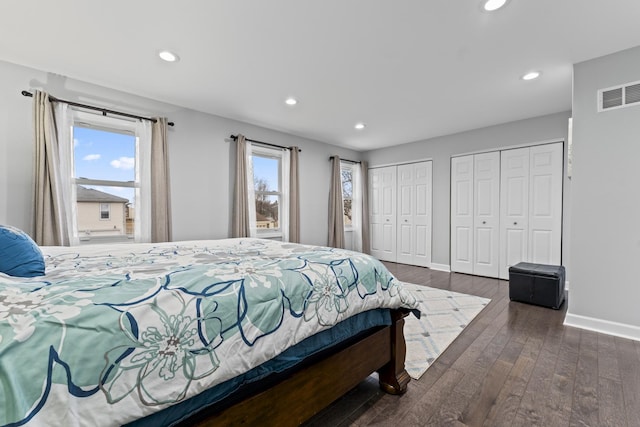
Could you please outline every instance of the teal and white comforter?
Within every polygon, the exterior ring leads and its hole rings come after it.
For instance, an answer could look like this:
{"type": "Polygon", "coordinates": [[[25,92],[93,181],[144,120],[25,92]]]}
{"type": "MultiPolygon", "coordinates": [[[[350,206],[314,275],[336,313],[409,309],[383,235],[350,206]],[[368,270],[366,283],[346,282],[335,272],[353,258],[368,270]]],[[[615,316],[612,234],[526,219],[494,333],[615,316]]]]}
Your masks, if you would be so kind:
{"type": "Polygon", "coordinates": [[[377,308],[417,308],[416,299],[403,288],[381,263],[369,256],[350,251],[253,239],[224,240],[154,244],[43,248],[47,267],[45,276],[28,279],[0,275],[0,425],[119,425],[142,417],[183,400],[267,361],[294,344],[359,312],[377,308]]]}

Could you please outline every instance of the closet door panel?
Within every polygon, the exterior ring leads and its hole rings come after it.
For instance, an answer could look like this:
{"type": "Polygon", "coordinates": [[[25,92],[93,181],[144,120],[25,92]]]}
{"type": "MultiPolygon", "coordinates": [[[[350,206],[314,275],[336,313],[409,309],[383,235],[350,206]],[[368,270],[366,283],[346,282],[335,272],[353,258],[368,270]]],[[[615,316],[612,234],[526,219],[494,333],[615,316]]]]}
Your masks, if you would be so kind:
{"type": "Polygon", "coordinates": [[[412,261],[412,230],[410,225],[399,223],[398,241],[398,245],[397,250],[398,250],[397,257],[398,262],[405,263],[412,261]]]}
{"type": "Polygon", "coordinates": [[[452,203],[451,210],[451,270],[457,272],[473,274],[473,227],[474,215],[473,210],[474,202],[474,160],[473,156],[464,156],[451,158],[451,199],[452,203]]]}
{"type": "Polygon", "coordinates": [[[424,262],[418,265],[429,266],[431,265],[423,265],[428,262],[430,264],[431,257],[429,247],[430,249],[430,234],[427,225],[416,225],[416,239],[415,256],[417,260],[424,259],[424,262]]]}
{"type": "Polygon", "coordinates": [[[415,195],[413,217],[414,226],[413,231],[415,242],[413,250],[413,264],[425,267],[431,267],[431,243],[432,235],[431,231],[432,223],[432,161],[427,161],[413,164],[414,174],[414,183],[415,195]]]}
{"type": "Polygon", "coordinates": [[[431,161],[410,164],[370,169],[370,222],[372,255],[378,259],[427,267],[431,266],[431,190],[432,170],[431,161]]]}
{"type": "Polygon", "coordinates": [[[528,238],[529,174],[529,148],[506,150],[501,152],[501,174],[500,203],[501,214],[500,221],[500,267],[499,278],[508,279],[508,270],[511,266],[528,259],[528,238]]]}
{"type": "Polygon", "coordinates": [[[562,201],[563,147],[562,143],[557,143],[530,147],[530,175],[529,198],[529,227],[528,240],[529,262],[558,265],[561,263],[562,201]]]}
{"type": "Polygon", "coordinates": [[[416,193],[414,182],[414,167],[410,164],[397,166],[398,186],[398,204],[399,208],[398,215],[398,242],[397,263],[413,264],[415,247],[414,216],[416,193]]]}
{"type": "Polygon", "coordinates": [[[530,234],[531,242],[531,248],[532,256],[529,262],[544,264],[559,264],[559,261],[555,262],[553,256],[553,233],[548,230],[532,230],[530,234]]]}
{"type": "Polygon", "coordinates": [[[370,206],[371,251],[373,256],[381,260],[396,261],[396,167],[387,167],[383,168],[369,169],[370,206]]]}
{"type": "Polygon", "coordinates": [[[474,155],[474,192],[473,196],[474,204],[474,216],[473,221],[474,233],[473,274],[491,277],[499,277],[499,237],[500,201],[499,197],[500,183],[500,152],[495,152],[474,155]]]}

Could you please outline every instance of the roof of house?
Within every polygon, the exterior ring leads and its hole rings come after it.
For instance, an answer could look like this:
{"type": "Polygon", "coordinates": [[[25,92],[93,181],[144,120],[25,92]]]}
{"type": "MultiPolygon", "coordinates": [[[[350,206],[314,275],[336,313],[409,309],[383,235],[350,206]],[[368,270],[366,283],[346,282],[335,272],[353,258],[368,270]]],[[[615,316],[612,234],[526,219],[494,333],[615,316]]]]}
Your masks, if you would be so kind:
{"type": "Polygon", "coordinates": [[[82,202],[121,203],[129,203],[128,199],[120,197],[107,193],[78,185],[77,190],[77,201],[82,202]]]}

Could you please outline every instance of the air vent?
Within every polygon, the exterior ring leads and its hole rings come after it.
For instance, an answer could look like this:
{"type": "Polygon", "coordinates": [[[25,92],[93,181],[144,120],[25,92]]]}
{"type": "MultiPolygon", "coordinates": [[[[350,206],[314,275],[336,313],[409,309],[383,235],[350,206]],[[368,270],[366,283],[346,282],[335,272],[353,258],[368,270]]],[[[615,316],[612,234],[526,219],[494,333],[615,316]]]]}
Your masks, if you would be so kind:
{"type": "Polygon", "coordinates": [[[633,84],[635,85],[630,85],[625,87],[625,104],[627,105],[640,102],[640,84],[633,84]]]}
{"type": "Polygon", "coordinates": [[[612,108],[619,107],[623,105],[623,88],[617,88],[609,90],[602,92],[602,110],[612,108]]]}
{"type": "Polygon", "coordinates": [[[600,90],[598,92],[598,112],[635,105],[640,105],[640,82],[633,82],[627,84],[600,90]]]}

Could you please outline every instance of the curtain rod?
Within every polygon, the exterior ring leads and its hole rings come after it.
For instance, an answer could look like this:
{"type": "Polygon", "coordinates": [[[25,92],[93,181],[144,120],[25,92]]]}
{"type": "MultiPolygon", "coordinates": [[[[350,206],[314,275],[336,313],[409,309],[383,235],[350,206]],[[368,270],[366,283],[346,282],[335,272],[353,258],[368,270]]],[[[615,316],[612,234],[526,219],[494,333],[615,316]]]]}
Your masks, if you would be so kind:
{"type": "MultiPolygon", "coordinates": [[[[156,124],[157,120],[155,119],[136,115],[112,110],[79,103],[71,101],[59,99],[50,95],[49,96],[50,101],[65,103],[69,105],[101,112],[104,114],[102,115],[110,114],[142,120],[150,121],[156,124]]],[[[33,97],[33,94],[25,90],[20,93],[26,97],[33,97]]],[[[170,126],[174,126],[176,124],[173,122],[166,123],[170,126]]]]}
{"type": "MultiPolygon", "coordinates": [[[[294,148],[292,147],[288,147],[270,143],[265,142],[251,139],[247,138],[244,139],[247,141],[252,142],[272,147],[291,150],[294,148]]],[[[230,138],[236,141],[238,137],[237,135],[230,135],[230,138]]],[[[303,151],[299,148],[298,149],[298,153],[299,152],[303,151]]]]}
{"type": "MultiPolygon", "coordinates": [[[[355,161],[347,159],[340,158],[340,161],[342,161],[355,164],[361,164],[361,161],[355,161]]],[[[330,156],[329,159],[330,160],[336,157],[337,156],[330,156]]]]}

